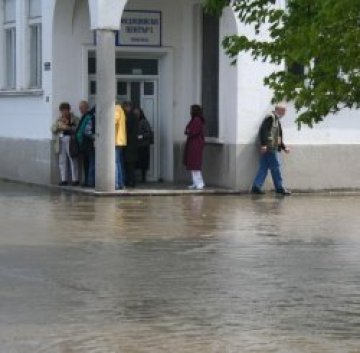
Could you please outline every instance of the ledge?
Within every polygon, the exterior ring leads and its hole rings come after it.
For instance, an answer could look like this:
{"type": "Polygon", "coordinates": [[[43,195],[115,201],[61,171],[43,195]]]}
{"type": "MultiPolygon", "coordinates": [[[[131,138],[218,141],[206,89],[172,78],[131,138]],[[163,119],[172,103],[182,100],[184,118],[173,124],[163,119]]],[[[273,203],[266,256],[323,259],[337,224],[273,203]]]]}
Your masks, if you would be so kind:
{"type": "Polygon", "coordinates": [[[26,89],[22,90],[0,90],[0,97],[17,96],[42,96],[44,93],[45,92],[41,89],[26,89]]]}
{"type": "Polygon", "coordinates": [[[226,143],[222,140],[218,138],[214,137],[205,137],[205,143],[207,144],[222,145],[226,143]]]}
{"type": "MultiPolygon", "coordinates": [[[[249,190],[232,189],[217,187],[210,187],[206,186],[203,190],[190,190],[183,184],[175,183],[171,182],[165,183],[149,182],[145,184],[139,185],[135,188],[130,188],[109,192],[105,192],[97,191],[93,188],[88,188],[69,186],[59,186],[52,184],[41,184],[30,182],[25,182],[14,180],[0,176],[0,182],[16,184],[21,185],[25,185],[36,188],[69,193],[82,194],[97,196],[167,196],[208,195],[213,196],[217,195],[221,196],[228,195],[232,195],[248,197],[254,200],[274,198],[272,197],[281,198],[288,197],[281,195],[275,194],[273,190],[264,190],[267,192],[263,195],[257,195],[251,194],[249,190]]],[[[291,189],[293,197],[311,196],[315,197],[320,196],[336,197],[341,196],[360,196],[360,188],[333,187],[335,188],[305,189],[291,189]]]]}

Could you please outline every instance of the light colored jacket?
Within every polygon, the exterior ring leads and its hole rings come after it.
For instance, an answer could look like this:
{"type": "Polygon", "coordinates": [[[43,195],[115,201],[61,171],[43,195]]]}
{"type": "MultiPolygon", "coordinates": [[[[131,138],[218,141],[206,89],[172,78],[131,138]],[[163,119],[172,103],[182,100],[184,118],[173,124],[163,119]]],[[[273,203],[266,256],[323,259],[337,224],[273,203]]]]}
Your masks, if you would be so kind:
{"type": "Polygon", "coordinates": [[[56,121],[52,124],[51,130],[53,134],[53,138],[54,150],[57,155],[60,151],[60,136],[65,130],[69,131],[70,129],[71,133],[74,133],[79,122],[79,118],[71,113],[71,116],[70,121],[71,127],[65,127],[63,122],[62,121],[61,117],[58,117],[56,121]]]}
{"type": "Polygon", "coordinates": [[[124,111],[120,105],[116,105],[115,108],[115,146],[125,146],[127,145],[126,126],[126,119],[124,111]]]}

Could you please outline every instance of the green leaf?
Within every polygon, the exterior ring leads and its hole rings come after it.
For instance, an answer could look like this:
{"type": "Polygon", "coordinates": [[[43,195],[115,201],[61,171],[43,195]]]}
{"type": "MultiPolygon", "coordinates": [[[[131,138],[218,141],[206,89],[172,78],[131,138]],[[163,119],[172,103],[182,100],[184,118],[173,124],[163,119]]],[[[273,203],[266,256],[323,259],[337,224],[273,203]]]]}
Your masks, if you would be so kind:
{"type": "Polygon", "coordinates": [[[240,52],[249,52],[255,60],[266,61],[276,64],[286,63],[289,68],[295,65],[305,68],[303,72],[294,73],[290,70],[283,71],[282,66],[264,79],[264,84],[270,87],[273,91],[273,102],[285,99],[293,102],[298,114],[296,121],[299,125],[304,124],[311,127],[315,124],[320,122],[331,112],[336,112],[345,107],[360,108],[360,0],[287,0],[287,10],[279,9],[273,0],[203,0],[204,5],[207,11],[221,15],[222,11],[226,6],[230,6],[243,23],[253,26],[256,35],[256,39],[236,34],[224,38],[222,45],[234,64],[240,52]],[[259,34],[264,30],[268,31],[270,40],[264,41],[259,34]]]}

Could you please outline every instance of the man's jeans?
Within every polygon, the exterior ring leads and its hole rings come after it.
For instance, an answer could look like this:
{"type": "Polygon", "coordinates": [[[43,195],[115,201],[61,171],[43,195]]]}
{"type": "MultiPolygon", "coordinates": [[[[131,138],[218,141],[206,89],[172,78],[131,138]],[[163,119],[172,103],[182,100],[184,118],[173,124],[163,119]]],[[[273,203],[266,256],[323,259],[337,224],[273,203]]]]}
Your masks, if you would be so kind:
{"type": "Polygon", "coordinates": [[[280,169],[279,153],[276,151],[269,151],[262,155],[261,155],[259,168],[253,183],[253,186],[261,189],[266,178],[269,169],[270,169],[274,185],[277,192],[283,189],[282,181],[282,177],[280,169]]]}
{"type": "Polygon", "coordinates": [[[124,186],[124,181],[123,170],[124,172],[123,163],[123,158],[122,147],[118,146],[116,146],[115,149],[116,165],[115,184],[115,188],[118,189],[123,188],[124,186]]]}

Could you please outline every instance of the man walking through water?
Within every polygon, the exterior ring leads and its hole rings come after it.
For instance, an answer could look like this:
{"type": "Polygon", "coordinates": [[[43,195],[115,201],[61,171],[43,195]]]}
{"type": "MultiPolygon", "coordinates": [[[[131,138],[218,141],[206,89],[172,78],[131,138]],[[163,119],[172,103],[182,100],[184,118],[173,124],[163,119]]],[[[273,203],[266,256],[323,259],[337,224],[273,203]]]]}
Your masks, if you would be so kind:
{"type": "Polygon", "coordinates": [[[260,151],[261,155],[259,168],[253,183],[251,191],[254,194],[264,194],[262,187],[267,175],[269,169],[270,169],[276,193],[281,194],[286,196],[291,195],[291,192],[283,187],[283,183],[280,166],[279,154],[283,149],[285,153],[290,153],[290,149],[286,147],[283,141],[283,135],[280,120],[286,113],[286,108],[283,103],[276,104],[273,112],[264,118],[259,131],[260,145],[261,143],[260,151]]]}

